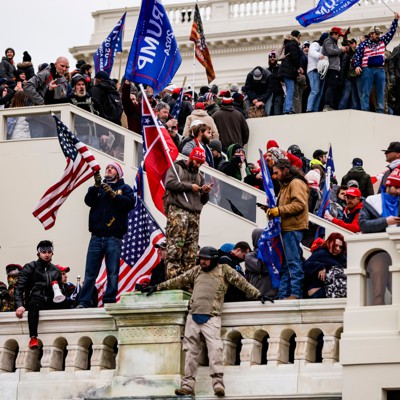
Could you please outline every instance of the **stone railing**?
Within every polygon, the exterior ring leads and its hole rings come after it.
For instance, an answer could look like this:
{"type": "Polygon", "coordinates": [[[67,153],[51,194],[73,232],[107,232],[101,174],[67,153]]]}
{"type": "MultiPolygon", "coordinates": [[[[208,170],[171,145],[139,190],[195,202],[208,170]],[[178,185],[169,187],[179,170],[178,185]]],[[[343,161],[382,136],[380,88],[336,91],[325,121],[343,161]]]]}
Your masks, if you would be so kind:
{"type": "MultiPolygon", "coordinates": [[[[7,395],[7,399],[25,398],[62,399],[67,389],[71,398],[124,396],[130,394],[149,396],[172,395],[175,388],[179,386],[184,363],[184,356],[181,350],[181,340],[184,330],[188,294],[180,291],[157,292],[151,298],[136,293],[124,295],[120,303],[107,306],[106,310],[98,309],[51,311],[41,311],[39,327],[40,348],[36,350],[29,349],[27,319],[18,320],[13,313],[0,314],[0,390],[7,395]]],[[[262,304],[258,302],[234,303],[225,305],[222,321],[222,337],[224,344],[225,379],[228,394],[240,398],[278,394],[283,396],[304,395],[340,395],[340,386],[342,371],[338,356],[345,300],[321,300],[278,301],[273,304],[262,304]]],[[[208,369],[207,353],[204,345],[200,353],[200,367],[196,392],[200,396],[213,396],[208,369]]]]}

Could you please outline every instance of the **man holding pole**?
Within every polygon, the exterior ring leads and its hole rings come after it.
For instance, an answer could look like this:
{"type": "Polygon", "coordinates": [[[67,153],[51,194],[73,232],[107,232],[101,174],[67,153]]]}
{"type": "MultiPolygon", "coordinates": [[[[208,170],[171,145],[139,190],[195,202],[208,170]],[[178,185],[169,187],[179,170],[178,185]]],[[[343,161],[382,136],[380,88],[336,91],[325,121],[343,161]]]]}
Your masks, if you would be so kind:
{"type": "Polygon", "coordinates": [[[206,161],[204,149],[197,147],[191,151],[188,160],[177,160],[167,172],[165,180],[165,186],[166,190],[164,198],[164,207],[167,218],[166,237],[167,241],[166,258],[167,278],[170,279],[179,276],[184,272],[195,266],[196,258],[198,247],[200,214],[204,205],[208,202],[212,185],[205,185],[204,177],[199,171],[200,166],[206,161]]]}

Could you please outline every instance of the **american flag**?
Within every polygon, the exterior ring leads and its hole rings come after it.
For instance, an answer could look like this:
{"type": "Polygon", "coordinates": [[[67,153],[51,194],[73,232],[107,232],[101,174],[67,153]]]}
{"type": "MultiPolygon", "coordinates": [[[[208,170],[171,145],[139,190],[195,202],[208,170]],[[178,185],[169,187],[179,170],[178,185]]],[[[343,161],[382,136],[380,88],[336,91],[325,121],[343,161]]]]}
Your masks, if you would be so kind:
{"type": "Polygon", "coordinates": [[[207,78],[209,83],[213,81],[216,77],[212,63],[210,54],[207,46],[202,23],[201,17],[197,3],[195,6],[194,18],[190,38],[190,40],[194,42],[195,46],[195,55],[198,61],[203,65],[206,70],[207,78]]]}
{"type": "Polygon", "coordinates": [[[32,213],[43,224],[45,231],[54,226],[58,210],[72,191],[94,175],[95,172],[100,170],[100,166],[95,159],[84,143],[80,142],[74,135],[57,117],[53,115],[56,123],[59,142],[62,150],[66,158],[67,164],[61,179],[47,190],[32,213]]]}
{"type": "Polygon", "coordinates": [[[333,154],[332,149],[332,145],[330,144],[327,158],[326,167],[327,169],[329,166],[330,170],[330,179],[335,178],[335,168],[333,154]]]}
{"type": "MultiPolygon", "coordinates": [[[[142,199],[139,196],[136,206],[129,214],[128,219],[128,230],[123,239],[120,267],[117,298],[117,303],[123,293],[133,291],[138,280],[148,277],[150,279],[152,269],[158,264],[159,260],[157,250],[154,246],[159,243],[165,241],[165,236],[145,206],[142,199]]],[[[99,307],[103,304],[102,299],[106,290],[107,276],[104,260],[103,262],[96,282],[98,293],[99,307]]]]}
{"type": "MultiPolygon", "coordinates": [[[[258,252],[257,257],[265,263],[268,269],[272,285],[275,289],[279,287],[280,279],[280,272],[283,261],[283,249],[281,237],[281,224],[279,216],[269,220],[258,242],[258,252]]],[[[271,177],[262,152],[263,151],[259,150],[260,154],[261,169],[264,189],[267,197],[267,204],[268,208],[272,208],[276,207],[276,201],[275,194],[271,177]]]]}
{"type": "Polygon", "coordinates": [[[147,179],[153,201],[156,207],[160,212],[164,213],[164,205],[163,198],[165,191],[164,180],[165,174],[179,154],[178,150],[167,130],[157,118],[153,118],[147,98],[143,95],[142,100],[142,128],[143,142],[144,164],[147,175],[147,179]],[[158,124],[159,130],[157,129],[158,124]]]}

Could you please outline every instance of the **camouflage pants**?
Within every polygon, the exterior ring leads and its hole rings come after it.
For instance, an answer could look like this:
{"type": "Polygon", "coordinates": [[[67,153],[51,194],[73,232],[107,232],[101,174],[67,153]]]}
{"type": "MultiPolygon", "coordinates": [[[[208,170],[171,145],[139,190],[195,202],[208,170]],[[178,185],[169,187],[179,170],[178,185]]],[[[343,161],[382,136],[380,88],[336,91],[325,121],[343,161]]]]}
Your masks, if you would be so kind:
{"type": "Polygon", "coordinates": [[[195,266],[195,263],[198,250],[199,230],[200,214],[189,212],[173,205],[169,205],[167,215],[166,240],[167,241],[166,256],[167,280],[180,275],[184,272],[195,266]]]}

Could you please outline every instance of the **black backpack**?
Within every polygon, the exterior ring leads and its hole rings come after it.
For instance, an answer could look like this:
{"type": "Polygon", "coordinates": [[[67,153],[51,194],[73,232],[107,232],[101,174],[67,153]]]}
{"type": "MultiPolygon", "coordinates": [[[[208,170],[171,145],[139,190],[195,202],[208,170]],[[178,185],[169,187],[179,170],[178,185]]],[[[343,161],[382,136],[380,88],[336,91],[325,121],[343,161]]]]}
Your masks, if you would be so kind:
{"type": "Polygon", "coordinates": [[[122,101],[120,96],[118,92],[116,91],[110,91],[107,95],[108,102],[107,111],[108,118],[112,121],[120,125],[121,123],[121,118],[123,111],[122,101]]]}

